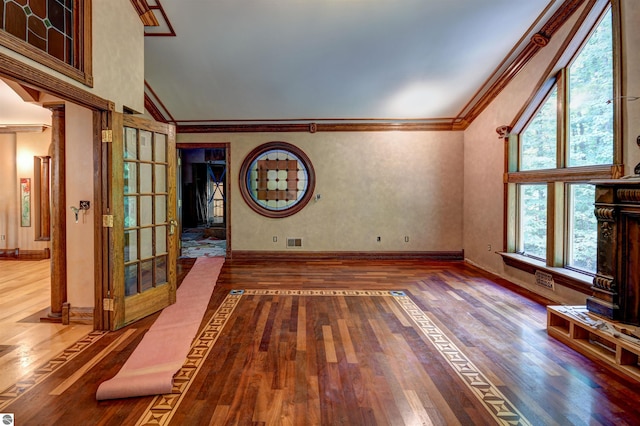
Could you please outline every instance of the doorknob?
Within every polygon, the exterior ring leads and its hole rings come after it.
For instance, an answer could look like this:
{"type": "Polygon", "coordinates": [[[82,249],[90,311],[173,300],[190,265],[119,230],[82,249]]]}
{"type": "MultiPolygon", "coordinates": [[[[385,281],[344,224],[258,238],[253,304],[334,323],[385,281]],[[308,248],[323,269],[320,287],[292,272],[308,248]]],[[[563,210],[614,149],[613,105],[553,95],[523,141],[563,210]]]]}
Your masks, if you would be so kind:
{"type": "Polygon", "coordinates": [[[175,227],[176,228],[178,224],[176,220],[175,219],[171,219],[170,221],[169,219],[169,227],[170,225],[169,231],[169,235],[174,235],[175,231],[175,227]]]}

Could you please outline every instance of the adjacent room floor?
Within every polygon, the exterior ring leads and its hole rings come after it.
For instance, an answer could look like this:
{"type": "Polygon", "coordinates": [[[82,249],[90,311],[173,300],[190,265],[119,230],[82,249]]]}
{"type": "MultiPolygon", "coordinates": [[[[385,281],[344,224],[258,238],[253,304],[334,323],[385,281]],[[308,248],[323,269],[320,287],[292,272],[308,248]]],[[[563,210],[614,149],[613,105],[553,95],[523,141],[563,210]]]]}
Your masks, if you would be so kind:
{"type": "Polygon", "coordinates": [[[226,241],[223,236],[216,232],[208,232],[212,228],[199,227],[195,228],[185,228],[181,236],[181,258],[189,258],[221,256],[226,256],[226,241]]]}

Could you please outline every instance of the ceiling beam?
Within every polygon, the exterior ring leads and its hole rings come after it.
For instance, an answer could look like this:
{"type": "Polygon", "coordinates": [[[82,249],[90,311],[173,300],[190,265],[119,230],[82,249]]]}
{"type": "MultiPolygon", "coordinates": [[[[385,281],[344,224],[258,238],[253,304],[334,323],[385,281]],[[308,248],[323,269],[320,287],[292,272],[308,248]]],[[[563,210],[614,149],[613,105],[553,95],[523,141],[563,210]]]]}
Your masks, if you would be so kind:
{"type": "Polygon", "coordinates": [[[130,0],[133,6],[137,12],[141,20],[145,26],[159,26],[159,22],[153,12],[150,8],[148,4],[147,0],[130,0]]]}

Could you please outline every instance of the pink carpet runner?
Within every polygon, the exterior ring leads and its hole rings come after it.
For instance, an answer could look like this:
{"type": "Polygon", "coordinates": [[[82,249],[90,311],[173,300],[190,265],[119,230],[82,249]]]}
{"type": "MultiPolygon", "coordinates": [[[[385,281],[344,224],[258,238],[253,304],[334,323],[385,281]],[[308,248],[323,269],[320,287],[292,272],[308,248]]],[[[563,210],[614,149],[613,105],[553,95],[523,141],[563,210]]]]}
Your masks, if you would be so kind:
{"type": "Polygon", "coordinates": [[[100,384],[96,394],[98,400],[123,398],[171,393],[175,373],[182,367],[202,320],[224,261],[224,257],[202,257],[197,259],[194,265],[178,289],[176,303],[165,308],[144,336],[142,340],[118,373],[111,379],[100,384]]]}

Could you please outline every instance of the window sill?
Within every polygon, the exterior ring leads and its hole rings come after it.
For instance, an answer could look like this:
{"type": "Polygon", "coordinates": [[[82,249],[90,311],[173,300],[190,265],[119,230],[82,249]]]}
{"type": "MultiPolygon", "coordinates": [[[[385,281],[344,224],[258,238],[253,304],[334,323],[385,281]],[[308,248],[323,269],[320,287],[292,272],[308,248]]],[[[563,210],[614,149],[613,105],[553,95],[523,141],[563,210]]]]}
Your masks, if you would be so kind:
{"type": "Polygon", "coordinates": [[[591,275],[558,267],[549,267],[542,262],[516,253],[498,252],[502,257],[505,264],[512,267],[526,272],[532,274],[537,270],[551,274],[555,283],[588,295],[592,294],[591,288],[593,279],[591,275]]]}

